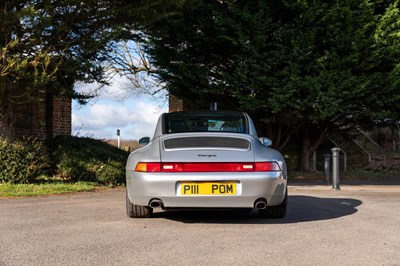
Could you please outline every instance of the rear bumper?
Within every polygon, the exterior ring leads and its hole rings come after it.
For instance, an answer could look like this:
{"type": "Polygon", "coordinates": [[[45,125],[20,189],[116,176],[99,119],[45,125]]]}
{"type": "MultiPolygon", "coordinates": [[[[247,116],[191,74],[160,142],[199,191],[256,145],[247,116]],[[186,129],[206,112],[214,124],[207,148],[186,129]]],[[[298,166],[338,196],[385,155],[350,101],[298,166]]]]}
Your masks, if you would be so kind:
{"type": "Polygon", "coordinates": [[[127,188],[128,196],[131,202],[136,205],[147,206],[152,199],[158,199],[162,201],[165,208],[254,208],[254,204],[256,200],[261,198],[266,199],[268,206],[275,206],[280,204],[283,200],[286,192],[287,182],[281,171],[277,172],[270,172],[232,173],[233,172],[224,173],[145,173],[128,170],[126,175],[127,179],[127,188]],[[232,195],[228,196],[222,195],[201,195],[181,196],[177,191],[179,182],[205,182],[219,182],[226,181],[237,182],[240,189],[238,189],[238,195],[232,195]]]}

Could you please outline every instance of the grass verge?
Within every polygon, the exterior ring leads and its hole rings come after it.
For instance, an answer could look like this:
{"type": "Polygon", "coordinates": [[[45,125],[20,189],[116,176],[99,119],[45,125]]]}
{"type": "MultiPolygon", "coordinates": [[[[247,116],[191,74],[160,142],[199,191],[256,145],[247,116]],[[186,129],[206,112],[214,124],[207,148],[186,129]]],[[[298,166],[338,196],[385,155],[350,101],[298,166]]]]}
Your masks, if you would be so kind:
{"type": "Polygon", "coordinates": [[[68,193],[88,191],[92,191],[104,187],[94,182],[77,182],[73,183],[53,182],[46,182],[48,183],[28,184],[22,184],[0,183],[0,197],[20,197],[41,196],[63,194],[68,193]]]}

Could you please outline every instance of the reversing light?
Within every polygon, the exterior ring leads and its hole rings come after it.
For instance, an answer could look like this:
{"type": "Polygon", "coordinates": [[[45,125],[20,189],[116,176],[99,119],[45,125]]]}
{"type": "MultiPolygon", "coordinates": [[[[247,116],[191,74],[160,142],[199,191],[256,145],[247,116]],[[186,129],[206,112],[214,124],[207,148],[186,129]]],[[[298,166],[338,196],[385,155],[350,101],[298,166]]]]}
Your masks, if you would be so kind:
{"type": "Polygon", "coordinates": [[[279,164],[276,162],[260,162],[252,163],[254,162],[246,163],[224,163],[226,162],[218,163],[166,163],[144,162],[139,162],[135,167],[135,171],[140,172],[260,172],[279,171],[281,170],[279,164]]]}
{"type": "Polygon", "coordinates": [[[162,163],[162,168],[161,168],[163,172],[183,172],[184,170],[184,164],[182,163],[162,163]]]}

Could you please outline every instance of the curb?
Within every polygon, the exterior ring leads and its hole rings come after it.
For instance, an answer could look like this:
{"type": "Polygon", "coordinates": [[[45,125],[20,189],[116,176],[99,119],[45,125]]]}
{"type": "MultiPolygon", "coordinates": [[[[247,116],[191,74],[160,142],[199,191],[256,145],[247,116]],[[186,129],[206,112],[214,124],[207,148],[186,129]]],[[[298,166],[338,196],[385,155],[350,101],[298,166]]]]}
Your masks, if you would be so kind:
{"type": "Polygon", "coordinates": [[[299,184],[295,184],[291,185],[288,185],[289,190],[294,191],[330,191],[334,192],[349,191],[382,192],[396,192],[400,193],[400,185],[363,185],[361,184],[357,185],[353,185],[345,184],[340,186],[340,190],[333,189],[331,185],[313,185],[307,184],[303,185],[299,184]]]}

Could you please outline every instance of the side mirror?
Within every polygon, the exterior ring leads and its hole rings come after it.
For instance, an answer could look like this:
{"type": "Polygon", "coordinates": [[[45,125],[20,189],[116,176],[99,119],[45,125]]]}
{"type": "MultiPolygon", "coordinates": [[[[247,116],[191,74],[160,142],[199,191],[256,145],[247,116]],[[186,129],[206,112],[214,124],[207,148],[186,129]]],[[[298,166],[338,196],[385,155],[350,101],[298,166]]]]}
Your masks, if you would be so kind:
{"type": "Polygon", "coordinates": [[[264,137],[260,137],[259,139],[262,144],[263,145],[267,147],[271,145],[272,145],[272,141],[268,138],[264,137]]]}
{"type": "Polygon", "coordinates": [[[140,139],[139,139],[138,143],[145,146],[146,145],[150,142],[150,137],[144,137],[140,139]]]}

